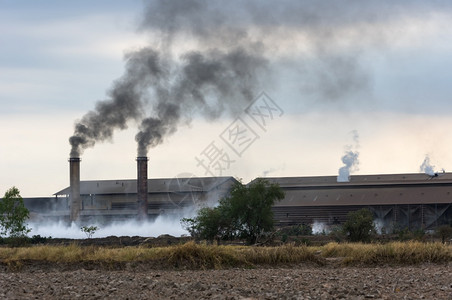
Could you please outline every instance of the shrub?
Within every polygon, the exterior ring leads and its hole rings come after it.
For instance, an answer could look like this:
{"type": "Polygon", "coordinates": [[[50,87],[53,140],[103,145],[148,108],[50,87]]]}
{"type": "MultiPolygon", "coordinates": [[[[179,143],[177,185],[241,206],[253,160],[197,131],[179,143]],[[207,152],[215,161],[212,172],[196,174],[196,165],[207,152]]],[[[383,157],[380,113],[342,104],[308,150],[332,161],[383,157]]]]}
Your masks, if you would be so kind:
{"type": "Polygon", "coordinates": [[[225,220],[220,211],[219,208],[212,208],[206,207],[199,210],[196,218],[183,218],[181,221],[182,226],[189,232],[191,236],[195,238],[208,240],[212,241],[216,239],[224,238],[226,234],[224,227],[225,220]]]}
{"type": "Polygon", "coordinates": [[[376,232],[375,226],[373,220],[373,215],[371,211],[367,209],[360,209],[360,210],[348,213],[346,222],[344,223],[343,228],[344,232],[347,236],[350,241],[355,242],[366,242],[370,241],[371,236],[376,232]]]}
{"type": "Polygon", "coordinates": [[[281,242],[284,243],[286,243],[288,239],[288,235],[287,234],[283,234],[281,238],[281,242]]]}
{"type": "Polygon", "coordinates": [[[347,238],[341,225],[335,225],[330,228],[330,231],[328,235],[333,238],[335,242],[342,242],[347,238]]]}
{"type": "Polygon", "coordinates": [[[406,241],[410,239],[410,232],[408,228],[406,227],[404,228],[394,228],[394,230],[393,232],[398,235],[398,240],[401,241],[406,241]]]}
{"type": "Polygon", "coordinates": [[[98,227],[96,226],[82,226],[81,229],[81,231],[85,233],[88,239],[90,239],[93,235],[98,229],[98,227]]]}
{"type": "Polygon", "coordinates": [[[443,225],[436,228],[435,233],[440,237],[443,244],[445,243],[448,238],[452,237],[452,227],[448,225],[443,225]]]}
{"type": "Polygon", "coordinates": [[[412,231],[412,235],[415,240],[419,241],[423,241],[425,237],[425,230],[421,228],[419,229],[415,229],[417,230],[412,231]]]}
{"type": "Polygon", "coordinates": [[[312,235],[312,227],[309,225],[303,224],[299,224],[301,225],[295,225],[290,227],[289,235],[293,235],[297,236],[302,235],[312,235]]]}
{"type": "Polygon", "coordinates": [[[43,237],[39,235],[34,235],[30,238],[30,242],[33,244],[37,244],[44,243],[48,240],[46,239],[51,239],[51,236],[47,237],[43,237]]]}

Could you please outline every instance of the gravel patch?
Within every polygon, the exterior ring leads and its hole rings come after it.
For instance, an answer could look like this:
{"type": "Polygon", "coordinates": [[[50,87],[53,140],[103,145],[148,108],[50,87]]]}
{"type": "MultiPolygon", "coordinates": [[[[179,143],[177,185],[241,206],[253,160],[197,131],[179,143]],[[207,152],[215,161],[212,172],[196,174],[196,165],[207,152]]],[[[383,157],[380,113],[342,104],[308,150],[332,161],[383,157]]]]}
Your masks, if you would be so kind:
{"type": "Polygon", "coordinates": [[[452,265],[429,265],[394,267],[329,267],[301,266],[286,268],[273,268],[184,271],[170,270],[128,270],[112,271],[96,269],[88,270],[84,268],[73,270],[46,269],[46,273],[38,268],[28,268],[15,272],[4,270],[0,271],[0,299],[207,299],[452,299],[452,265]]]}

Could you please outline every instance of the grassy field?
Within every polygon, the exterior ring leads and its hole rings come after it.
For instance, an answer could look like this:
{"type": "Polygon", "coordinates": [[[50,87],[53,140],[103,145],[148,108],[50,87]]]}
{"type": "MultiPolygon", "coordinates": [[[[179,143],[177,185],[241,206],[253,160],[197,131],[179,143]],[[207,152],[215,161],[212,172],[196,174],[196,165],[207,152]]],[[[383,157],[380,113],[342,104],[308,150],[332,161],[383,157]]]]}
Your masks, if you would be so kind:
{"type": "Polygon", "coordinates": [[[193,242],[167,247],[142,247],[138,246],[117,248],[113,248],[94,246],[83,247],[75,244],[62,246],[52,245],[42,245],[27,247],[10,248],[6,247],[0,248],[0,264],[6,266],[19,266],[25,263],[56,264],[89,264],[112,267],[129,263],[147,263],[159,268],[172,269],[216,269],[236,267],[251,268],[261,266],[284,266],[305,263],[309,263],[321,266],[335,261],[338,265],[361,265],[365,266],[386,265],[405,265],[425,263],[445,263],[452,262],[452,246],[438,243],[411,242],[395,242],[383,244],[374,244],[330,243],[323,246],[295,246],[291,244],[275,247],[229,246],[224,246],[197,244],[193,242]]]}

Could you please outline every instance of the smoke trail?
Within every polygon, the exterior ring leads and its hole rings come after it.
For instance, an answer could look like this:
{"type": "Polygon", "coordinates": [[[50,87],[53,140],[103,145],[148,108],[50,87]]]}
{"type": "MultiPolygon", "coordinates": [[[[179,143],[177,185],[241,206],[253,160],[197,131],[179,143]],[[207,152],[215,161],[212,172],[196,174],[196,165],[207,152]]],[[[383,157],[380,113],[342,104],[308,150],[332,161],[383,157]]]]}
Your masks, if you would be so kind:
{"type": "Polygon", "coordinates": [[[87,113],[81,120],[76,123],[74,135],[68,139],[72,147],[70,157],[79,157],[86,148],[94,146],[97,141],[103,141],[112,139],[114,129],[127,129],[127,122],[131,119],[137,119],[142,115],[144,99],[148,86],[160,86],[167,74],[164,63],[161,60],[157,52],[149,48],[145,48],[138,51],[127,55],[126,70],[125,74],[114,83],[112,88],[108,93],[109,99],[96,103],[96,109],[87,113]]]}
{"type": "MultiPolygon", "coordinates": [[[[251,99],[264,74],[270,74],[278,57],[290,55],[298,58],[298,63],[294,65],[300,77],[300,90],[304,93],[314,94],[322,100],[343,99],[369,89],[371,78],[369,72],[361,65],[360,56],[362,48],[369,45],[382,47],[392,34],[381,24],[388,20],[397,19],[404,13],[390,1],[368,2],[353,2],[353,8],[330,1],[314,4],[310,1],[280,1],[277,5],[272,1],[228,1],[186,0],[172,1],[157,0],[148,2],[139,30],[158,36],[160,49],[169,55],[181,52],[180,46],[189,41],[195,51],[182,53],[182,60],[186,65],[180,69],[179,80],[169,93],[171,100],[165,99],[165,105],[160,99],[157,106],[164,111],[154,111],[152,116],[142,122],[136,138],[140,155],[145,154],[149,148],[160,144],[165,136],[176,131],[181,118],[188,122],[194,106],[208,119],[214,119],[220,116],[223,110],[239,110],[251,99]],[[298,47],[301,40],[305,41],[311,50],[305,59],[298,53],[286,53],[289,49],[298,47]],[[176,114],[167,115],[166,103],[180,108],[170,110],[176,114]],[[344,46],[348,44],[358,44],[356,48],[344,46]]],[[[419,4],[403,8],[410,13],[419,9],[419,4]]],[[[349,155],[344,163],[349,164],[354,155],[349,155]]]]}
{"type": "Polygon", "coordinates": [[[163,142],[164,137],[175,132],[182,118],[187,124],[196,110],[209,120],[214,120],[218,118],[225,112],[236,114],[243,108],[244,104],[252,101],[256,93],[255,91],[258,85],[259,72],[265,72],[267,64],[266,59],[258,54],[239,48],[229,52],[209,51],[207,53],[191,52],[184,55],[183,60],[184,64],[178,73],[178,79],[168,92],[160,95],[158,102],[153,108],[155,116],[144,119],[140,126],[140,131],[136,136],[139,156],[146,156],[149,147],[153,147],[163,142]]]}
{"type": "Polygon", "coordinates": [[[176,125],[180,118],[180,111],[179,107],[170,103],[164,104],[160,102],[158,116],[155,118],[150,117],[143,120],[140,126],[141,130],[136,136],[135,138],[138,143],[138,156],[147,156],[147,152],[149,147],[154,147],[163,142],[163,137],[176,131],[176,125]]]}
{"type": "Polygon", "coordinates": [[[352,150],[353,146],[351,145],[347,145],[345,155],[341,159],[344,165],[339,170],[339,174],[337,178],[337,182],[348,182],[351,172],[358,170],[359,160],[358,162],[359,152],[355,149],[359,149],[359,136],[357,130],[352,130],[353,137],[355,150],[352,150]]]}
{"type": "Polygon", "coordinates": [[[136,139],[140,155],[144,155],[148,149],[163,142],[165,137],[175,132],[182,121],[189,122],[194,115],[199,114],[211,120],[218,118],[225,111],[233,114],[242,109],[260,90],[267,88],[268,78],[279,65],[296,69],[301,92],[316,95],[320,100],[349,99],[363,91],[367,91],[371,85],[371,76],[360,60],[364,47],[381,49],[390,41],[403,34],[404,27],[394,30],[386,25],[400,20],[407,16],[426,15],[438,9],[451,9],[446,3],[433,6],[425,5],[420,1],[414,1],[402,6],[392,1],[354,1],[352,5],[344,5],[332,0],[318,2],[282,0],[278,2],[250,0],[245,2],[236,0],[226,1],[210,0],[147,1],[138,29],[149,36],[152,46],[133,52],[127,57],[125,74],[113,84],[107,99],[98,103],[95,110],[86,114],[75,126],[74,135],[69,139],[72,146],[71,156],[78,156],[88,147],[92,147],[97,142],[111,139],[114,131],[127,128],[128,121],[133,119],[141,123],[136,139]]]}

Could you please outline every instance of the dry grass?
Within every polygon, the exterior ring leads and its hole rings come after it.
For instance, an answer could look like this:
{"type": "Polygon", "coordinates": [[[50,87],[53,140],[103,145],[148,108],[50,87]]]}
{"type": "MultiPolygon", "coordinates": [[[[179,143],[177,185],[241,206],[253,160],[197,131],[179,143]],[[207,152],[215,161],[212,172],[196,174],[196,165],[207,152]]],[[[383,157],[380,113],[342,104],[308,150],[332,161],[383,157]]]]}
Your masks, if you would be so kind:
{"type": "Polygon", "coordinates": [[[245,247],[240,251],[247,261],[259,265],[263,264],[267,265],[290,264],[294,264],[307,262],[311,262],[319,264],[323,264],[323,259],[319,257],[316,253],[315,249],[305,246],[295,246],[291,244],[281,246],[277,247],[245,247]]]}
{"type": "Polygon", "coordinates": [[[166,258],[169,263],[175,267],[203,269],[210,268],[220,269],[224,267],[245,266],[248,264],[239,253],[241,247],[225,246],[199,245],[193,242],[190,242],[185,244],[167,248],[166,258]]]}
{"type": "Polygon", "coordinates": [[[75,245],[63,246],[38,246],[19,248],[0,248],[0,264],[11,266],[16,266],[25,261],[30,262],[75,264],[93,263],[99,265],[111,265],[127,263],[138,263],[142,262],[151,263],[163,268],[216,269],[234,267],[252,267],[260,265],[276,266],[281,265],[305,263],[324,264],[327,258],[342,258],[343,263],[356,265],[399,264],[440,263],[452,261],[452,247],[438,243],[404,242],[397,242],[385,244],[342,244],[332,243],[319,247],[295,246],[290,244],[277,247],[222,246],[198,244],[191,242],[170,247],[160,247],[154,248],[140,247],[107,248],[94,246],[84,247],[75,245]]]}
{"type": "Polygon", "coordinates": [[[395,242],[384,244],[344,244],[330,243],[320,248],[323,257],[344,257],[344,264],[368,264],[372,265],[381,264],[408,264],[431,263],[439,263],[452,261],[452,246],[439,243],[425,243],[413,241],[407,242],[395,242]]]}

